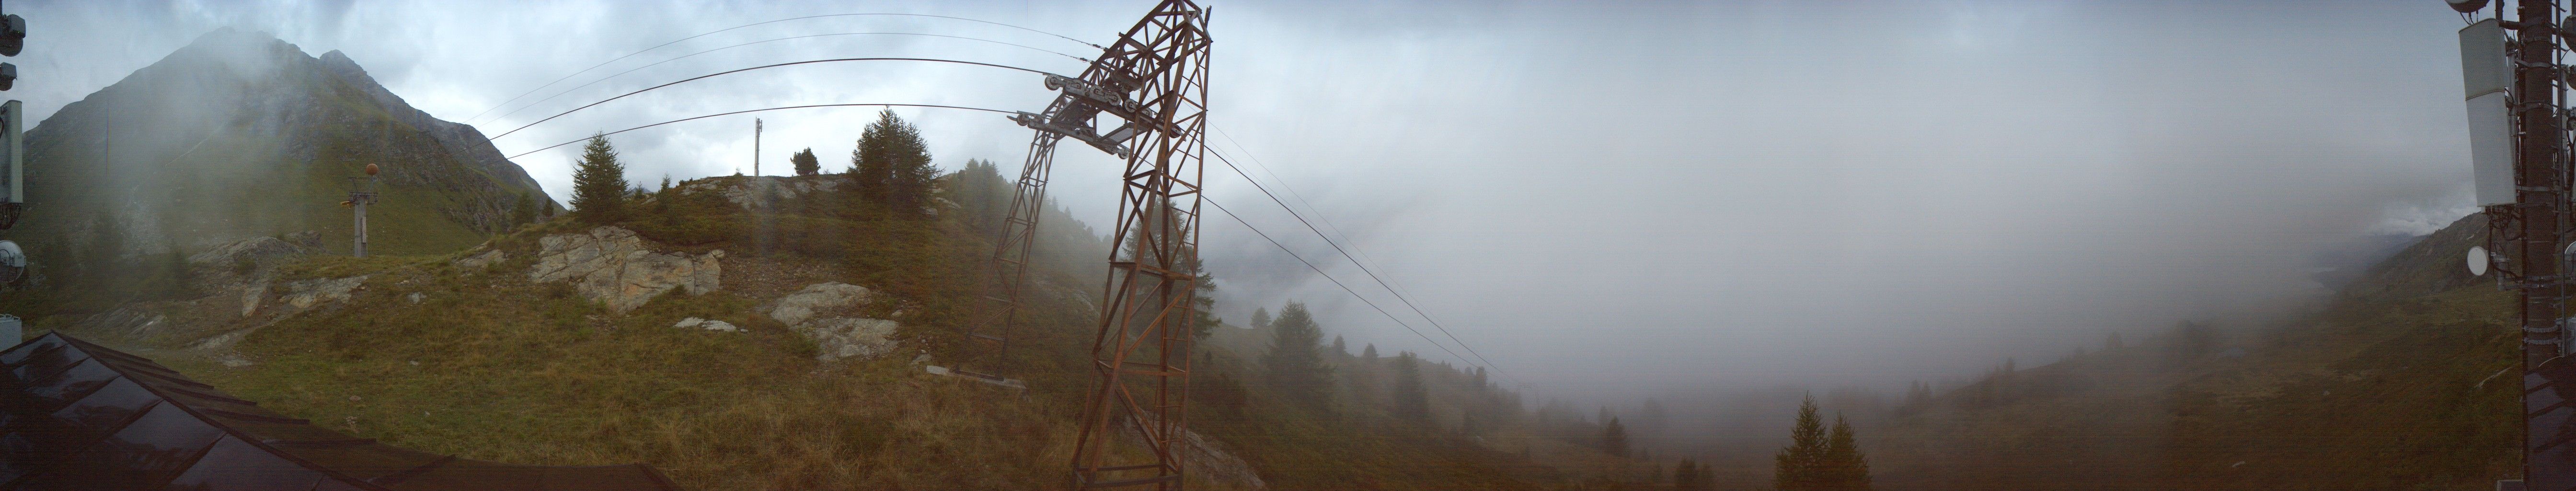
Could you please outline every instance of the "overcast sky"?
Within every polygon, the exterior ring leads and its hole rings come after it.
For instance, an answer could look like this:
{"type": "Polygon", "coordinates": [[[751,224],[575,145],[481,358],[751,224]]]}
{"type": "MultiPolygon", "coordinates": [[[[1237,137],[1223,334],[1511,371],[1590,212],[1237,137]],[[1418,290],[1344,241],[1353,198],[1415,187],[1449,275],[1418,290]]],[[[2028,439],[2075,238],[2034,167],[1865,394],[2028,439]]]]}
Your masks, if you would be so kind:
{"type": "MultiPolygon", "coordinates": [[[[1506,380],[1546,394],[1609,397],[1686,385],[1861,384],[1882,387],[1973,372],[2009,356],[2044,362],[2117,329],[2137,335],[2188,318],[2251,318],[2318,293],[2305,276],[2312,253],[2372,233],[2423,233],[2471,211],[2455,34],[2463,21],[2436,1],[2379,2],[1537,2],[1533,3],[1213,2],[1215,146],[1347,238],[1375,269],[1494,363],[1506,380]]],[[[811,58],[929,56],[1075,74],[1096,48],[1030,30],[932,17],[846,16],[772,23],[701,37],[610,64],[504,106],[503,102],[583,68],[683,37],[756,22],[826,13],[914,13],[990,20],[1105,45],[1153,2],[251,2],[20,1],[7,6],[32,24],[15,91],[38,119],[222,25],[269,31],[315,55],[340,49],[417,108],[497,134],[617,93],[716,71],[811,58]],[[957,35],[981,40],[886,34],[813,37],[724,49],[644,68],[515,112],[522,105],[617,72],[705,50],[792,36],[862,32],[957,35]]],[[[922,103],[1036,111],[1053,97],[1033,74],[988,68],[912,62],[857,62],[744,72],[633,96],[495,140],[510,155],[608,130],[731,110],[818,103],[922,103]]],[[[1212,214],[1203,249],[1224,290],[1224,315],[1239,322],[1253,306],[1300,298],[1318,307],[1329,331],[1363,342],[1451,359],[1221,216],[1212,214]]],[[[750,172],[752,114],[672,125],[614,137],[637,181],[750,172]]],[[[1017,169],[1030,134],[991,113],[899,108],[922,127],[942,168],[980,157],[1017,169]]],[[[766,112],[763,173],[784,174],[789,151],[810,147],[837,170],[873,108],[766,112]]],[[[1221,168],[1210,172],[1214,198],[1388,308],[1409,313],[1262,195],[1221,168]]],[[[1051,194],[1097,225],[1114,210],[1114,160],[1080,145],[1064,145],[1051,194]]],[[[517,158],[555,197],[566,198],[575,146],[517,158]]]]}

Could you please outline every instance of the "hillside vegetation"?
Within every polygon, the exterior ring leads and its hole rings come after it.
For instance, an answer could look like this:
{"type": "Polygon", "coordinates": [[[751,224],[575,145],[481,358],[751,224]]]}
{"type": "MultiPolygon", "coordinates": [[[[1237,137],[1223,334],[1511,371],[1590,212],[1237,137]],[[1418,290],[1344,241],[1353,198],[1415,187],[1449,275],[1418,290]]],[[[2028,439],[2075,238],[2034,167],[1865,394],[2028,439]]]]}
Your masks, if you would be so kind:
{"type": "Polygon", "coordinates": [[[2459,262],[2467,247],[2484,243],[2485,221],[2474,214],[2424,239],[2366,273],[2313,316],[2276,326],[2240,327],[2195,323],[2105,346],[2043,366],[1997,371],[1964,386],[1897,404],[1881,428],[1864,428],[1883,489],[2486,489],[2493,481],[2518,475],[2519,333],[2513,326],[2514,294],[2468,274],[2459,262]]]}
{"type": "MultiPolygon", "coordinates": [[[[193,287],[170,295],[129,297],[114,310],[161,321],[120,323],[80,312],[38,317],[37,324],[134,350],[266,407],[400,446],[483,459],[544,464],[646,463],[687,487],[713,489],[1053,488],[1065,485],[1080,399],[1090,382],[1080,368],[1093,329],[1087,289],[1107,244],[1054,209],[1019,332],[1005,372],[1031,384],[1026,394],[925,372],[920,365],[986,361],[956,350],[990,229],[1001,207],[972,205],[1009,192],[997,175],[950,175],[939,180],[947,210],[934,219],[909,219],[839,191],[784,193],[746,206],[733,200],[744,193],[843,178],[830,174],[792,178],[724,177],[688,181],[628,203],[629,216],[610,224],[631,230],[661,252],[686,255],[722,250],[722,288],[695,296],[674,289],[622,314],[562,283],[530,280],[544,237],[591,230],[567,216],[504,234],[478,247],[449,254],[355,258],[311,254],[237,266],[184,266],[193,287]],[[763,313],[767,305],[810,284],[857,284],[879,293],[847,314],[899,321],[890,355],[822,361],[817,342],[763,313]],[[347,298],[290,310],[290,292],[246,293],[250,276],[281,284],[355,278],[347,298]],[[685,317],[724,321],[744,333],[672,327],[685,317]],[[256,315],[239,315],[243,295],[267,299],[256,315]],[[499,263],[473,265],[495,250],[499,263]]],[[[1326,353],[1339,368],[1329,406],[1283,398],[1261,379],[1259,357],[1210,342],[1192,395],[1194,427],[1259,478],[1250,480],[1193,473],[1194,487],[1209,489],[1533,489],[1573,483],[1553,467],[1531,465],[1516,448],[1534,445],[1510,429],[1521,413],[1517,400],[1470,372],[1427,362],[1418,368],[1435,408],[1431,420],[1399,420],[1386,415],[1387,360],[1326,353]]],[[[0,302],[40,310],[42,292],[12,292],[0,302]]]]}

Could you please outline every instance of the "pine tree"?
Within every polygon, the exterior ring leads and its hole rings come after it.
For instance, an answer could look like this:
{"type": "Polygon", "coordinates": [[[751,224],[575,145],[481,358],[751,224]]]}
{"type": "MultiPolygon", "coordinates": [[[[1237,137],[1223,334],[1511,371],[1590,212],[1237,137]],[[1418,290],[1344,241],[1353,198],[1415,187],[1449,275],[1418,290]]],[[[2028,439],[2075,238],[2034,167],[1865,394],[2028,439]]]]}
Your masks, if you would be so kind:
{"type": "Polygon", "coordinates": [[[1272,322],[1272,317],[1266,308],[1256,308],[1256,311],[1252,314],[1250,327],[1257,329],[1267,329],[1272,322]]]}
{"type": "Polygon", "coordinates": [[[576,217],[586,222],[597,224],[608,223],[623,218],[623,205],[629,185],[624,176],[624,166],[618,159],[618,154],[604,135],[595,134],[585,146],[574,175],[574,197],[572,203],[576,217]]]}
{"type": "Polygon", "coordinates": [[[1431,423],[1427,397],[1427,390],[1422,382],[1416,358],[1410,353],[1404,353],[1398,357],[1394,363],[1395,383],[1390,399],[1391,403],[1390,413],[1400,420],[1411,424],[1427,426],[1431,423]]]}
{"type": "Polygon", "coordinates": [[[1871,484],[1865,453],[1858,449],[1852,429],[1846,420],[1838,414],[1824,448],[1820,476],[1824,485],[1821,489],[1836,491],[1868,491],[1871,484]]]}
{"type": "Polygon", "coordinates": [[[1345,356],[1349,355],[1346,343],[1342,335],[1335,335],[1331,347],[1331,352],[1337,356],[1345,356]]]}
{"type": "Polygon", "coordinates": [[[1374,360],[1378,358],[1379,354],[1372,343],[1365,345],[1363,352],[1362,357],[1369,360],[1374,360]]]}
{"type": "Polygon", "coordinates": [[[1826,431],[1818,414],[1814,399],[1810,394],[1802,401],[1792,433],[1792,443],[1775,455],[1775,488],[1782,491],[1819,491],[1827,489],[1821,471],[1826,450],[1826,431]]]}
{"type": "Polygon", "coordinates": [[[1624,458],[1629,455],[1629,441],[1625,427],[1617,417],[1611,417],[1605,426],[1601,440],[1602,450],[1611,455],[1624,458]]]}
{"type": "Polygon", "coordinates": [[[889,109],[881,112],[877,121],[865,128],[852,155],[853,164],[851,171],[860,195],[887,208],[897,216],[924,217],[923,209],[930,201],[935,170],[932,166],[932,159],[916,127],[904,121],[889,109]]]}
{"type": "Polygon", "coordinates": [[[1323,364],[1320,354],[1323,333],[1303,304],[1289,301],[1273,322],[1274,332],[1270,349],[1263,357],[1263,363],[1268,369],[1270,381],[1285,399],[1305,404],[1310,408],[1319,409],[1327,407],[1331,376],[1330,368],[1323,364]]]}
{"type": "Polygon", "coordinates": [[[819,175],[819,160],[810,147],[808,147],[791,155],[790,159],[795,175],[803,176],[819,175]]]}

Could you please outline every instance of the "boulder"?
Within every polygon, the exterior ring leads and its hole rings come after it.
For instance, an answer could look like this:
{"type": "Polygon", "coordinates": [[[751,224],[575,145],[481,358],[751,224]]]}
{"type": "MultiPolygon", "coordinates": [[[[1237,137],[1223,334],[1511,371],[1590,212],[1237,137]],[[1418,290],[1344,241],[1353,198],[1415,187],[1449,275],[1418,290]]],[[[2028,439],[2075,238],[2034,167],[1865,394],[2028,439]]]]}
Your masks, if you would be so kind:
{"type": "Polygon", "coordinates": [[[540,239],[540,251],[530,272],[531,282],[572,281],[583,296],[606,305],[614,312],[625,313],[666,292],[677,289],[693,295],[703,294],[720,288],[720,260],[724,251],[712,251],[692,257],[684,254],[654,252],[631,230],[605,225],[583,233],[549,235],[540,239]]]}
{"type": "Polygon", "coordinates": [[[673,328],[700,328],[711,331],[730,332],[746,332],[742,328],[723,321],[688,317],[675,324],[673,328]]]}
{"type": "Polygon", "coordinates": [[[335,278],[313,279],[290,282],[286,285],[288,292],[282,296],[281,300],[299,310],[309,309],[320,303],[344,301],[351,298],[351,292],[363,285],[364,281],[372,275],[363,275],[346,278],[335,278]]]}
{"type": "Polygon", "coordinates": [[[893,351],[895,344],[893,336],[899,324],[891,320],[858,318],[823,318],[792,325],[791,329],[814,340],[818,346],[817,360],[826,362],[847,358],[871,359],[893,351]]]}
{"type": "Polygon", "coordinates": [[[479,254],[458,259],[450,263],[456,268],[466,271],[478,271],[490,265],[506,259],[506,255],[502,250],[495,249],[479,254]]]}
{"type": "Polygon", "coordinates": [[[781,298],[767,311],[768,315],[784,324],[793,326],[813,318],[818,314],[848,308],[873,298],[874,292],[864,287],[836,282],[826,282],[807,286],[799,291],[781,298]]]}

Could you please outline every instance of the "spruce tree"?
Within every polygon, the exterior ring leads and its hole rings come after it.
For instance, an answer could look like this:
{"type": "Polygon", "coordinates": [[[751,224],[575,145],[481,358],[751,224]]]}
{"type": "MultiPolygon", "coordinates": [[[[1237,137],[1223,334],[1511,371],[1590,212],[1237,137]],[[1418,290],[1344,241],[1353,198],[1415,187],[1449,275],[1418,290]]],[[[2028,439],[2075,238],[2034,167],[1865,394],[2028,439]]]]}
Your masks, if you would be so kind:
{"type": "Polygon", "coordinates": [[[1866,491],[1870,489],[1871,481],[1865,455],[1858,449],[1852,429],[1846,420],[1838,415],[1829,435],[1823,452],[1820,476],[1823,484],[1822,489],[1837,491],[1866,491]]]}
{"type": "Polygon", "coordinates": [[[1390,400],[1393,406],[1390,411],[1396,418],[1407,423],[1428,426],[1431,421],[1427,397],[1427,391],[1421,379],[1416,358],[1410,353],[1404,353],[1397,358],[1394,365],[1395,383],[1390,400]]]}
{"type": "Polygon", "coordinates": [[[1375,360],[1380,356],[1372,343],[1365,345],[1363,352],[1362,357],[1369,360],[1375,360]]]}
{"type": "Polygon", "coordinates": [[[851,170],[861,196],[890,210],[897,216],[923,217],[923,207],[930,202],[933,178],[937,175],[932,160],[916,127],[902,120],[891,109],[880,112],[878,120],[865,127],[852,155],[853,163],[851,170]]]}
{"type": "Polygon", "coordinates": [[[532,193],[521,193],[518,201],[511,212],[511,222],[513,226],[537,222],[539,211],[537,207],[541,206],[532,193]]]}
{"type": "Polygon", "coordinates": [[[1331,370],[1323,364],[1321,356],[1322,336],[1320,326],[1314,321],[1304,305],[1296,302],[1288,302],[1274,322],[1274,331],[1270,349],[1263,357],[1262,362],[1268,370],[1269,380],[1284,398],[1316,409],[1327,408],[1331,370]]]}
{"type": "Polygon", "coordinates": [[[1625,427],[1617,417],[1611,417],[1605,425],[1601,441],[1602,451],[1611,455],[1624,458],[1629,455],[1629,440],[1625,427]]]}
{"type": "Polygon", "coordinates": [[[1250,327],[1257,329],[1266,329],[1272,322],[1272,317],[1266,308],[1256,308],[1256,311],[1252,314],[1250,327]]]}
{"type": "Polygon", "coordinates": [[[1331,352],[1337,356],[1345,356],[1349,355],[1345,339],[1340,335],[1335,335],[1331,345],[1331,352]]]}
{"type": "Polygon", "coordinates": [[[1674,469],[1672,480],[1676,491],[1694,491],[1700,489],[1698,469],[1691,459],[1685,458],[1680,460],[1674,469]]]}
{"type": "Polygon", "coordinates": [[[595,134],[586,144],[574,175],[574,197],[571,204],[576,217],[586,222],[596,224],[608,223],[622,218],[624,201],[629,185],[624,176],[624,166],[619,160],[619,155],[604,135],[595,134]]]}
{"type": "Polygon", "coordinates": [[[819,171],[819,160],[810,147],[808,147],[791,155],[790,159],[795,175],[802,176],[818,175],[819,171]]]}
{"type": "Polygon", "coordinates": [[[1817,408],[1813,398],[1811,394],[1802,401],[1792,433],[1792,443],[1775,455],[1775,488],[1782,491],[1820,491],[1826,489],[1820,472],[1826,449],[1826,431],[1817,412],[1817,408]]]}

